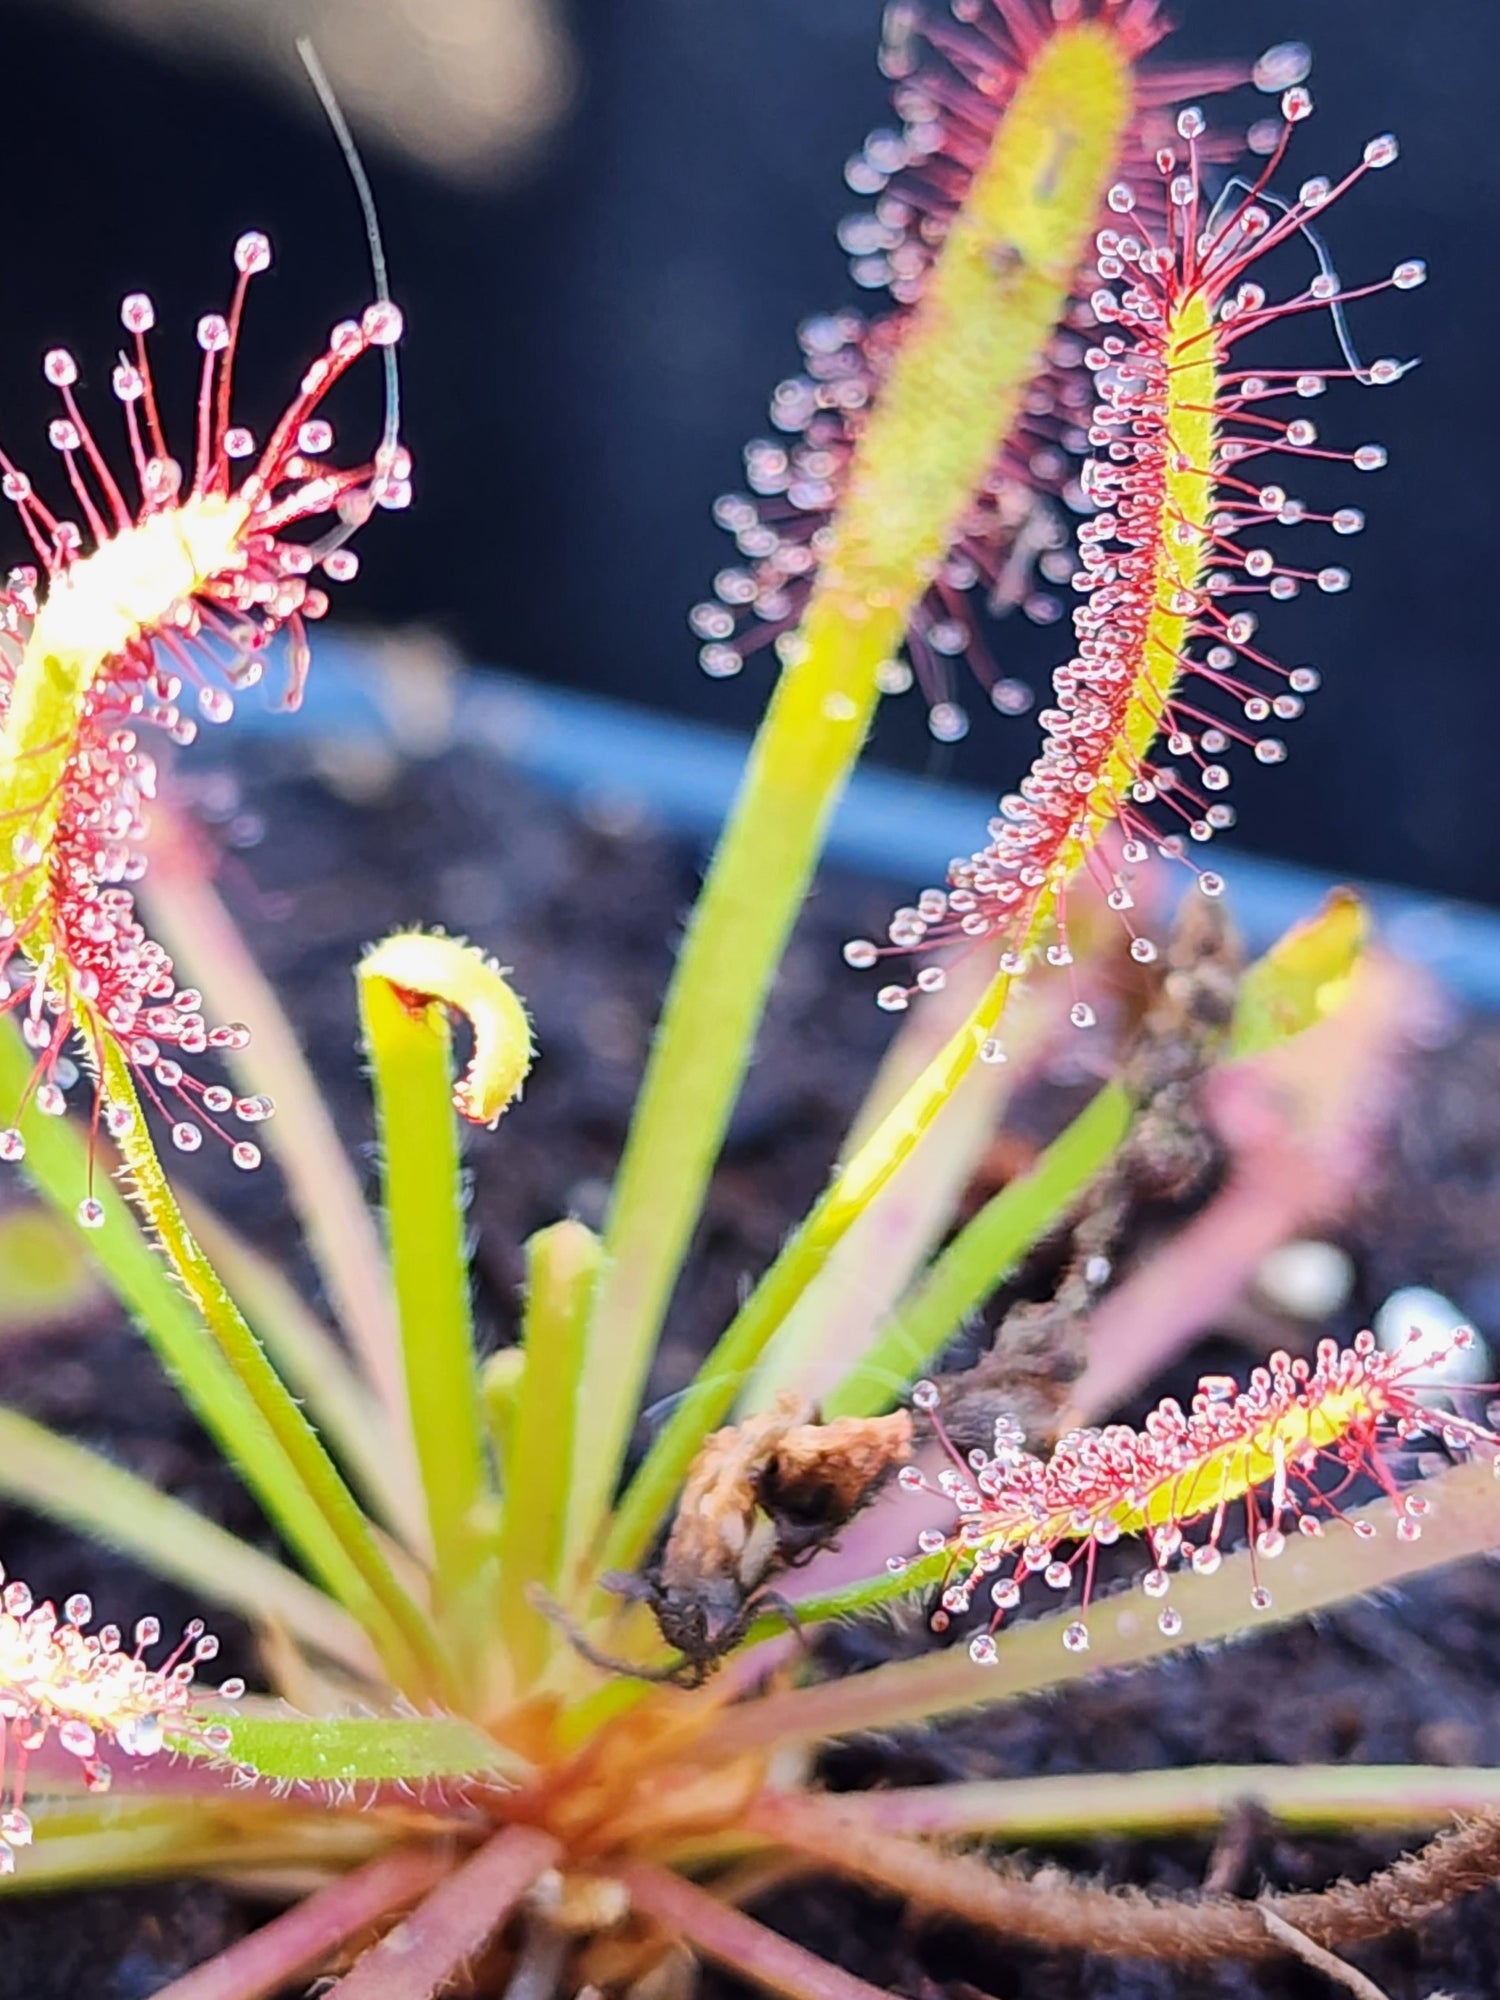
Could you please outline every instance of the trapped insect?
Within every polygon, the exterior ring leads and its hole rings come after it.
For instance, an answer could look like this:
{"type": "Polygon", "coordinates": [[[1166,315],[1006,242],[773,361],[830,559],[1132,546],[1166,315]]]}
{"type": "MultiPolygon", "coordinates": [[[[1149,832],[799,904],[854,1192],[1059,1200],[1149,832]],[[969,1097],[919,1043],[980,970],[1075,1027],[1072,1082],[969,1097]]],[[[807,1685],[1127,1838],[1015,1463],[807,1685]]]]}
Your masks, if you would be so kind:
{"type": "MultiPolygon", "coordinates": [[[[609,1573],[603,1580],[617,1595],[648,1605],[664,1640],[678,1651],[678,1660],[658,1669],[625,1668],[639,1677],[700,1686],[767,1611],[778,1611],[795,1627],[795,1611],[772,1588],[777,1578],[827,1548],[911,1452],[912,1420],[905,1411],[874,1419],[843,1418],[821,1424],[811,1404],[792,1392],[782,1392],[771,1410],[708,1436],[687,1480],[660,1562],[640,1574],[609,1573]]],[[[582,1646],[590,1659],[603,1657],[582,1646]]]]}

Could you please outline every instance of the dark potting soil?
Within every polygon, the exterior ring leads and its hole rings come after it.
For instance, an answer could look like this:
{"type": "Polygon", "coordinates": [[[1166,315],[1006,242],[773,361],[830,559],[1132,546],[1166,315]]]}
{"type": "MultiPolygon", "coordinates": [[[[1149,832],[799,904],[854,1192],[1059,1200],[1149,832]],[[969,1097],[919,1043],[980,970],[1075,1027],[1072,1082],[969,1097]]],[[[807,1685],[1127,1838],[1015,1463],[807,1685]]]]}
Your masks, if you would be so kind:
{"type": "MultiPolygon", "coordinates": [[[[598,1222],[671,951],[695,885],[695,861],[617,798],[575,813],[538,794],[489,756],[460,750],[408,765],[346,751],[317,760],[284,743],[270,756],[190,776],[197,805],[221,829],[221,885],[292,1015],[368,1184],[373,1184],[370,1111],[356,1056],[351,964],[362,944],[401,923],[439,923],[496,951],[529,998],[542,1055],[519,1112],[470,1143],[479,1324],[487,1341],[513,1337],[525,1236],[565,1212],[598,1222]]],[[[1308,1625],[893,1739],[838,1746],[823,1767],[834,1787],[1231,1762],[1500,1762],[1500,1570],[1474,1563],[1308,1625]]],[[[828,873],[799,928],[660,1359],[653,1395],[674,1389],[813,1195],[890,1030],[866,979],[844,971],[837,950],[845,936],[876,931],[913,885],[887,887],[828,873]]],[[[1332,1331],[1345,1335],[1399,1284],[1435,1284],[1482,1327],[1500,1317],[1500,1026],[1468,1020],[1416,1060],[1378,1180],[1339,1235],[1356,1259],[1358,1290],[1332,1331]]],[[[987,1995],[1044,2000],[1309,2000],[1328,1986],[1298,1965],[1169,1971],[1143,1963],[1008,1949],[958,1925],[918,1923],[894,1903],[823,1879],[767,1897],[756,1914],[876,1984],[913,1997],[987,1995]]],[[[0,1344],[0,1398],[83,1440],[238,1531],[268,1539],[251,1503],[182,1410],[143,1346],[110,1311],[82,1325],[0,1344]]],[[[140,2000],[242,1932],[257,1913],[215,1885],[175,1883],[0,1902],[0,2000],[140,2000]]],[[[128,1564],[12,1507],[0,1508],[0,1551],[9,1570],[52,1597],[88,1589],[102,1618],[128,1623],[149,1607],[170,1628],[201,1608],[128,1564]]],[[[1500,1993],[1500,1893],[1488,1892],[1358,1957],[1393,2000],[1500,1993]]],[[[1364,1876],[1401,1850],[1391,1837],[1314,1838],[1245,1822],[1234,1887],[1321,1888],[1341,1874],[1364,1876]]],[[[1212,1840],[1109,1838],[1038,1855],[1107,1881],[1191,1892],[1215,1861],[1212,1840]]],[[[315,1290],[272,1172],[243,1177],[206,1148],[186,1174],[315,1290]]],[[[839,1636],[828,1663],[848,1672],[918,1642],[878,1625],[839,1636]]],[[[1042,1133],[1078,1101],[1077,1078],[1041,1090],[1028,1110],[1042,1133]]],[[[1244,1349],[1208,1342],[1167,1386],[1178,1392],[1204,1367],[1244,1366],[1244,1349]]],[[[248,1634],[219,1618],[223,1673],[255,1671],[248,1634]]],[[[1045,1290],[1046,1255],[1019,1282],[1045,1290]]],[[[709,1991],[740,1990],[709,1974],[709,1991]]]]}

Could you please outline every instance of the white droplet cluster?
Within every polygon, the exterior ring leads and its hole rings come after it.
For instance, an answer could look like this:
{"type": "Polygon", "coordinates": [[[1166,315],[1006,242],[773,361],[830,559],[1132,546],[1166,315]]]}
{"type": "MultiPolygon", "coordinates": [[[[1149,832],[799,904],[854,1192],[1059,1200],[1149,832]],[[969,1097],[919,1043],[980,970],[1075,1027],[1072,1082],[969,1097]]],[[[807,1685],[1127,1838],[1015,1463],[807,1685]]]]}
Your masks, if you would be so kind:
{"type": "Polygon", "coordinates": [[[26,1583],[6,1579],[0,1566],[0,1875],[14,1871],[17,1849],[30,1844],[33,1829],[24,1804],[28,1760],[50,1740],[78,1761],[85,1786],[96,1792],[108,1789],[111,1772],[100,1751],[111,1743],[127,1758],[151,1758],[175,1742],[189,1741],[221,1755],[229,1751],[233,1737],[226,1723],[209,1719],[203,1707],[207,1700],[234,1701],[244,1692],[243,1682],[231,1678],[214,1692],[194,1685],[196,1668],[216,1658],[219,1643],[196,1618],[188,1624],[177,1646],[154,1667],[144,1657],[160,1641],[160,1622],[147,1616],[136,1623],[133,1650],[126,1651],[118,1627],[107,1625],[91,1633],[92,1604],[82,1593],[66,1599],[60,1615],[51,1601],[35,1602],[26,1583]]]}
{"type": "MultiPolygon", "coordinates": [[[[198,993],[178,986],[170,958],[139,924],[131,886],[144,874],[148,810],[156,790],[156,764],[140,739],[150,727],[187,746],[203,720],[220,725],[234,717],[237,694],[261,681],[270,639],[287,633],[294,705],[307,667],[306,623],[323,615],[329,599],[312,571],[341,582],[356,574],[356,557],[338,544],[376,505],[398,507],[410,500],[410,455],[388,437],[365,466],[330,466],[333,430],[318,408],[357,358],[400,337],[400,312],[385,302],[335,329],[257,459],[252,434],[228,421],[234,350],[247,283],[272,260],[267,238],[249,231],[235,244],[236,288],[230,311],[199,319],[198,446],[190,479],[167,451],[144,338],[156,324],[153,302],[139,292],[122,301],[121,320],[134,345],[112,372],[141,498],[132,515],[74,398],[79,366],[64,348],[48,351],[42,370],[64,405],[50,432],[89,527],[57,518],[37,499],[31,481],[0,452],[0,480],[37,552],[40,566],[13,571],[0,595],[0,719],[6,715],[33,641],[46,659],[74,660],[82,694],[71,739],[18,746],[19,754],[60,760],[58,778],[8,839],[5,898],[0,899],[0,999],[23,1014],[26,1039],[38,1057],[32,1097],[40,1113],[58,1116],[78,1069],[65,1053],[75,1033],[92,1055],[106,1036],[123,1048],[179,1150],[197,1150],[207,1128],[225,1140],[238,1167],[255,1167],[260,1150],[217,1126],[211,1096],[182,1059],[245,1046],[249,1032],[238,1024],[210,1029],[198,993]],[[315,546],[293,539],[290,531],[331,513],[338,525],[315,546]],[[253,459],[236,487],[234,466],[253,459]]],[[[21,1132],[0,1131],[0,1159],[22,1157],[21,1132]]],[[[98,1228],[104,1215],[92,1196],[78,1208],[82,1225],[98,1228]]],[[[251,1122],[269,1114],[269,1101],[249,1098],[238,1115],[251,1122]]]]}
{"type": "MultiPolygon", "coordinates": [[[[1169,1398],[1138,1429],[1121,1424],[1072,1431],[1045,1458],[1027,1451],[1013,1423],[999,1425],[992,1450],[977,1449],[940,1472],[931,1488],[916,1468],[903,1469],[902,1486],[944,1495],[958,1516],[953,1530],[925,1529],[917,1547],[929,1564],[942,1557],[943,1578],[932,1628],[943,1631],[987,1589],[990,1624],[969,1649],[981,1664],[996,1659],[992,1636],[1032,1575],[1063,1592],[1082,1570],[1086,1612],[1096,1550],[1131,1534],[1144,1538],[1152,1562],[1139,1581],[1145,1597],[1162,1604],[1156,1623],[1167,1638],[1183,1631],[1182,1616],[1167,1600],[1175,1572],[1210,1576],[1220,1567],[1231,1502],[1242,1501],[1252,1557],[1251,1605],[1260,1612],[1272,1608],[1272,1595],[1257,1569],[1285,1552],[1289,1530],[1313,1538],[1342,1517],[1338,1497],[1361,1472],[1390,1490],[1382,1451],[1429,1435],[1455,1455],[1484,1454],[1500,1469],[1500,1437],[1486,1425],[1423,1403],[1423,1382],[1474,1342],[1471,1330],[1458,1328],[1438,1358],[1417,1334],[1395,1353],[1382,1352],[1368,1331],[1342,1350],[1331,1338],[1320,1342],[1314,1363],[1275,1352],[1242,1389],[1230,1376],[1204,1376],[1188,1410],[1169,1398]],[[1339,1467],[1341,1478],[1326,1492],[1312,1476],[1323,1461],[1339,1467]]],[[[1394,1533],[1405,1543],[1417,1540],[1431,1502],[1418,1490],[1399,1500],[1394,1533]]],[[[936,1385],[920,1383],[911,1399],[942,1430],[936,1385]]],[[[1089,1645],[1085,1621],[1068,1625],[1062,1643],[1076,1653],[1089,1645]]],[[[1367,1539],[1376,1526],[1365,1517],[1350,1524],[1367,1539]]]]}

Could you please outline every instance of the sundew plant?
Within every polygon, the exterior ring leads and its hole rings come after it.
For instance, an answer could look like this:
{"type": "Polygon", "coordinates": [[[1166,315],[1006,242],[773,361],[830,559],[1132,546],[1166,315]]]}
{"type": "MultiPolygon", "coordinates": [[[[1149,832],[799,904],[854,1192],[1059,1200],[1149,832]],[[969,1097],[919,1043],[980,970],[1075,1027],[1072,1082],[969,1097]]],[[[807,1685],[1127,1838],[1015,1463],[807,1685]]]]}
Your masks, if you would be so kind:
{"type": "MultiPolygon", "coordinates": [[[[1500,1542],[1500,1439],[1434,1381],[1434,1357],[1331,1343],[1159,1407],[1139,1429],[989,1407],[977,1442],[944,1384],[943,1352],[1021,1258],[1125,1155],[1150,1107],[1128,1062],[1029,1169],[958,1221],[998,1081],[1046,1012],[1097,1044],[1114,951],[1151,996],[1176,1003],[1200,927],[1233,893],[1204,850],[1232,822],[1231,773],[1277,764],[1318,672],[1279,663],[1281,601],[1349,586],[1340,550],[1363,522],[1350,498],[1319,512],[1295,490],[1309,458],[1357,488],[1386,455],[1356,424],[1410,364],[1361,352],[1358,300],[1422,283],[1420,262],[1341,281],[1333,210],[1398,159],[1388,134],[1324,178],[1308,153],[1308,51],[1286,43],[1239,72],[1173,65],[1156,0],[937,0],[891,10],[885,56],[900,125],[869,140],[848,171],[868,207],[844,229],[860,283],[890,310],[813,318],[738,493],[716,508],[739,550],[690,617],[711,675],[777,665],[763,721],[679,954],[601,1235],[564,1216],[529,1240],[521,1343],[482,1359],[468,1293],[460,1129],[527,1117],[526,964],[504,972],[474,943],[416,929],[376,942],[353,971],[381,1141],[378,1220],[369,1213],[271,997],[207,887],[149,866],[157,750],[232,721],[237,695],[270,672],[294,704],[313,662],[307,641],[373,510],[411,502],[395,357],[403,329],[376,244],[375,302],[331,333],[263,437],[240,421],[233,368],[266,238],[240,238],[228,311],[200,319],[197,409],[180,436],[157,405],[145,294],[125,299],[114,413],[69,351],[48,353],[51,464],[0,463],[27,557],[0,601],[0,1150],[59,1208],[276,1531],[271,1556],[91,1451],[0,1410],[0,1491],[111,1544],[262,1634],[261,1689],[212,1680],[213,1634],[96,1628],[87,1597],[38,1603],[20,1578],[0,1586],[0,1868],[7,1892],[200,1872],[306,1894],[170,1991],[179,2000],[250,2000],[332,1972],[343,2000],[417,2000],[443,1992],[626,1991],[690,1953],[794,2000],[856,2000],[877,1990],[746,1914],[756,1890],[796,1868],[844,1875],[1006,1937],[1186,1962],[1324,1951],[1418,1921],[1500,1864],[1495,1821],[1482,1817],[1365,1884],[1300,1895],[1172,1901],[995,1869],[964,1845],[1037,1827],[1008,1782],[827,1795],[817,1750],[840,1736],[910,1727],[1307,1615],[1500,1542]],[[973,853],[844,957],[904,1026],[821,1196],[720,1328],[638,1462],[628,1449],[646,1381],[790,929],[881,699],[919,681],[940,739],[967,728],[962,657],[1002,714],[1026,705],[974,609],[986,597],[1056,625],[1058,659],[1031,767],[1013,751],[973,853]],[[252,1174],[269,1148],[299,1210],[339,1337],[218,1216],[179,1204],[167,1162],[209,1145],[252,1174]],[[819,1631],[898,1603],[925,1640],[915,1655],[840,1676],[819,1631]],[[324,400],[350,369],[384,370],[386,423],[366,455],[338,447],[324,400]],[[218,1022],[194,979],[193,958],[249,993],[247,1022],[218,1022]],[[922,1240],[881,1224],[888,1190],[926,1206],[922,1240]],[[1187,914],[1169,935],[1166,883],[1185,885],[1187,914]],[[1417,1441],[1447,1467],[1411,1479],[1417,1441]]],[[[1344,894],[1240,974],[1200,1034],[1202,1064],[1253,1063],[1347,1005],[1363,974],[1363,914],[1344,894]]],[[[1267,1772],[1263,1797],[1308,1824],[1443,1796],[1439,1773],[1267,1772]]],[[[1137,1781],[1122,1775],[1059,1794],[1043,1831],[1142,1821],[1137,1781]]],[[[1237,1795],[1235,1772],[1156,1773],[1156,1823],[1237,1795]]]]}

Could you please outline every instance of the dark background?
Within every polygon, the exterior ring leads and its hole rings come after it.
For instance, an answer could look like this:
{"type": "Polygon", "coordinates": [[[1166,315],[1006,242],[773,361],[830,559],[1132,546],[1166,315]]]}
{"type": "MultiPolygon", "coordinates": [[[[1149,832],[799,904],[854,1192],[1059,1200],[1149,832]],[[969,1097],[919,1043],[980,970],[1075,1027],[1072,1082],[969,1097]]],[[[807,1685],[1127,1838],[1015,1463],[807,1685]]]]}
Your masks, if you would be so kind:
{"type": "MultiPolygon", "coordinates": [[[[572,108],[525,165],[476,190],[421,171],[363,130],[409,336],[403,356],[419,504],[367,532],[363,573],[341,602],[351,620],[434,625],[475,659],[749,728],[768,682],[759,660],[727,686],[700,677],[684,616],[730,548],[708,520],[713,494],[737,484],[741,443],[764,428],[768,391],[795,366],[794,324],[811,312],[856,299],[833,228],[855,203],[841,180],[844,159],[890,113],[874,60],[881,0],[578,0],[570,16],[580,76],[572,108]]],[[[1424,365],[1394,390],[1331,392],[1315,409],[1328,439],[1389,445],[1390,470],[1327,489],[1369,511],[1364,537],[1334,545],[1309,529],[1299,552],[1351,563],[1354,591],[1267,609],[1266,642],[1281,660],[1320,664],[1326,684],[1293,734],[1291,762],[1239,787],[1243,844],[1316,864],[1500,902],[1500,689],[1492,665],[1498,538],[1494,305],[1500,12],[1478,0],[1185,1],[1172,54],[1251,56],[1284,37],[1313,43],[1318,117],[1298,137],[1289,181],[1342,168],[1375,131],[1398,130],[1404,156],[1331,217],[1326,231],[1345,279],[1384,275],[1400,257],[1425,256],[1433,276],[1425,290],[1361,308],[1356,332],[1366,355],[1422,353],[1424,365]]],[[[40,353],[56,340],[75,346],[93,383],[104,385],[123,290],[151,289],[161,312],[154,352],[179,421],[186,420],[195,316],[222,303],[234,235],[251,225],[271,233],[278,263],[256,286],[239,411],[263,428],[328,325],[369,296],[354,200],[328,135],[304,107],[227,65],[176,60],[43,0],[3,0],[7,256],[0,326],[0,436],[22,461],[47,474],[40,353]]],[[[937,751],[911,698],[886,705],[874,755],[995,789],[1011,784],[1031,752],[1035,725],[979,715],[965,744],[937,751]]],[[[1004,667],[1035,680],[1066,650],[1066,629],[1004,628],[1004,667]]],[[[1289,357],[1329,360],[1324,327],[1289,357]]],[[[373,380],[354,421],[375,424],[373,380]]]]}

